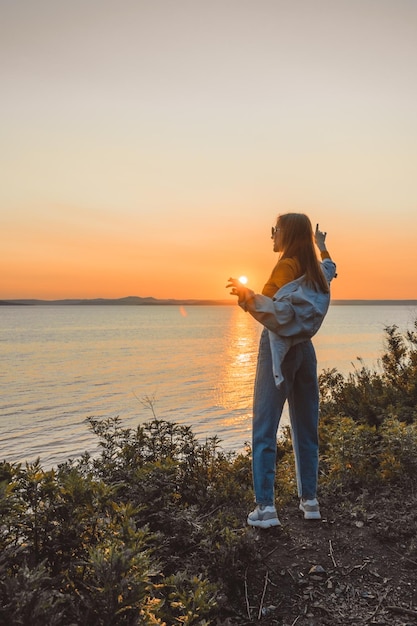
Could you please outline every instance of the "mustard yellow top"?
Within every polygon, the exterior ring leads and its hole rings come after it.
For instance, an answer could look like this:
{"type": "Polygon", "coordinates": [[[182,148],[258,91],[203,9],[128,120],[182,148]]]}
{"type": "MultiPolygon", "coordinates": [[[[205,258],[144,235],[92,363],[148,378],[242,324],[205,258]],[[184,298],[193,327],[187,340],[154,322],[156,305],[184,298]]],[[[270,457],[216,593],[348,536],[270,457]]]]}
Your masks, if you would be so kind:
{"type": "MultiPolygon", "coordinates": [[[[271,274],[262,291],[262,294],[272,298],[279,289],[286,284],[300,277],[302,273],[298,259],[294,257],[295,258],[286,258],[278,261],[271,274]]],[[[321,252],[321,257],[323,261],[326,258],[331,258],[327,250],[321,252]]]]}

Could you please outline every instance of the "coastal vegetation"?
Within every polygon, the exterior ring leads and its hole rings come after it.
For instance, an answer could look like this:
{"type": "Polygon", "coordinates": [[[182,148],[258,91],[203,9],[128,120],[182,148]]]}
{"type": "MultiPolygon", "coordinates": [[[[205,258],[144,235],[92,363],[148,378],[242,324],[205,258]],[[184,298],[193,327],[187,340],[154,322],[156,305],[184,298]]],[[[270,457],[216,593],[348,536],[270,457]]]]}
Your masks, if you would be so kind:
{"type": "Polygon", "coordinates": [[[417,540],[417,321],[413,330],[401,333],[395,325],[385,329],[385,349],[375,371],[361,363],[346,378],[334,369],[320,373],[321,407],[320,436],[321,440],[320,493],[323,522],[304,522],[297,513],[295,478],[289,430],[279,439],[276,489],[282,527],[265,531],[246,527],[246,514],[253,504],[250,447],[240,454],[224,452],[217,436],[199,442],[189,427],[158,419],[153,397],[142,398],[142,404],[151,411],[151,420],[135,429],[125,428],[120,417],[86,420],[100,443],[100,453],[70,460],[49,471],[44,470],[39,462],[23,464],[0,463],[0,625],[61,626],[212,625],[279,624],[283,626],[416,623],[417,540]]]}

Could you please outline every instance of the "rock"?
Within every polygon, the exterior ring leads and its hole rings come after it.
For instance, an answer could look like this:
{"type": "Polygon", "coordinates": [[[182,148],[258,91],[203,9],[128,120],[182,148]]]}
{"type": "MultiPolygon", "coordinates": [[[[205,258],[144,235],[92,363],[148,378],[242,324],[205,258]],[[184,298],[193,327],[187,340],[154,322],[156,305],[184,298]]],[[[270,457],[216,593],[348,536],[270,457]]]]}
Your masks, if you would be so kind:
{"type": "Polygon", "coordinates": [[[325,579],[327,577],[327,573],[325,569],[320,565],[315,565],[310,568],[310,569],[308,573],[310,580],[317,580],[321,581],[325,579]]]}

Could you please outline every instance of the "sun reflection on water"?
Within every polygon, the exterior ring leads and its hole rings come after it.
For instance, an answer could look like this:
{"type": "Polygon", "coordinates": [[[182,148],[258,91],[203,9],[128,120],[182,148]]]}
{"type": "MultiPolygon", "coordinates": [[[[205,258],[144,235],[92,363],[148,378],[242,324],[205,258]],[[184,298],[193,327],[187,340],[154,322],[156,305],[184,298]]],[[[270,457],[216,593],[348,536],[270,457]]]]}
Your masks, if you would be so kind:
{"type": "Polygon", "coordinates": [[[224,351],[221,373],[219,378],[218,397],[219,404],[226,408],[234,411],[227,420],[231,419],[233,423],[242,419],[242,410],[245,419],[250,418],[252,410],[252,399],[260,329],[260,325],[249,315],[243,313],[237,306],[230,318],[229,326],[225,334],[226,343],[224,351]]]}

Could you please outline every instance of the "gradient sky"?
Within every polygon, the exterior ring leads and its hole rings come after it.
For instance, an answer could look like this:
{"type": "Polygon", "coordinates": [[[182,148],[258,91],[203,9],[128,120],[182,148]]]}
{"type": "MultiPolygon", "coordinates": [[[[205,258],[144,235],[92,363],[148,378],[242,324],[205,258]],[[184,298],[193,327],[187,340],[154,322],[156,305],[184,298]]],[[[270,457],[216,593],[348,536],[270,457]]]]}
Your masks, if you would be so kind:
{"type": "Polygon", "coordinates": [[[417,298],[417,2],[413,0],[163,0],[0,0],[1,133],[0,140],[0,298],[122,297],[130,295],[183,298],[227,298],[226,278],[247,274],[250,287],[259,292],[276,262],[269,231],[279,212],[303,211],[328,234],[328,247],[338,265],[338,278],[333,284],[333,298],[417,298]]]}

